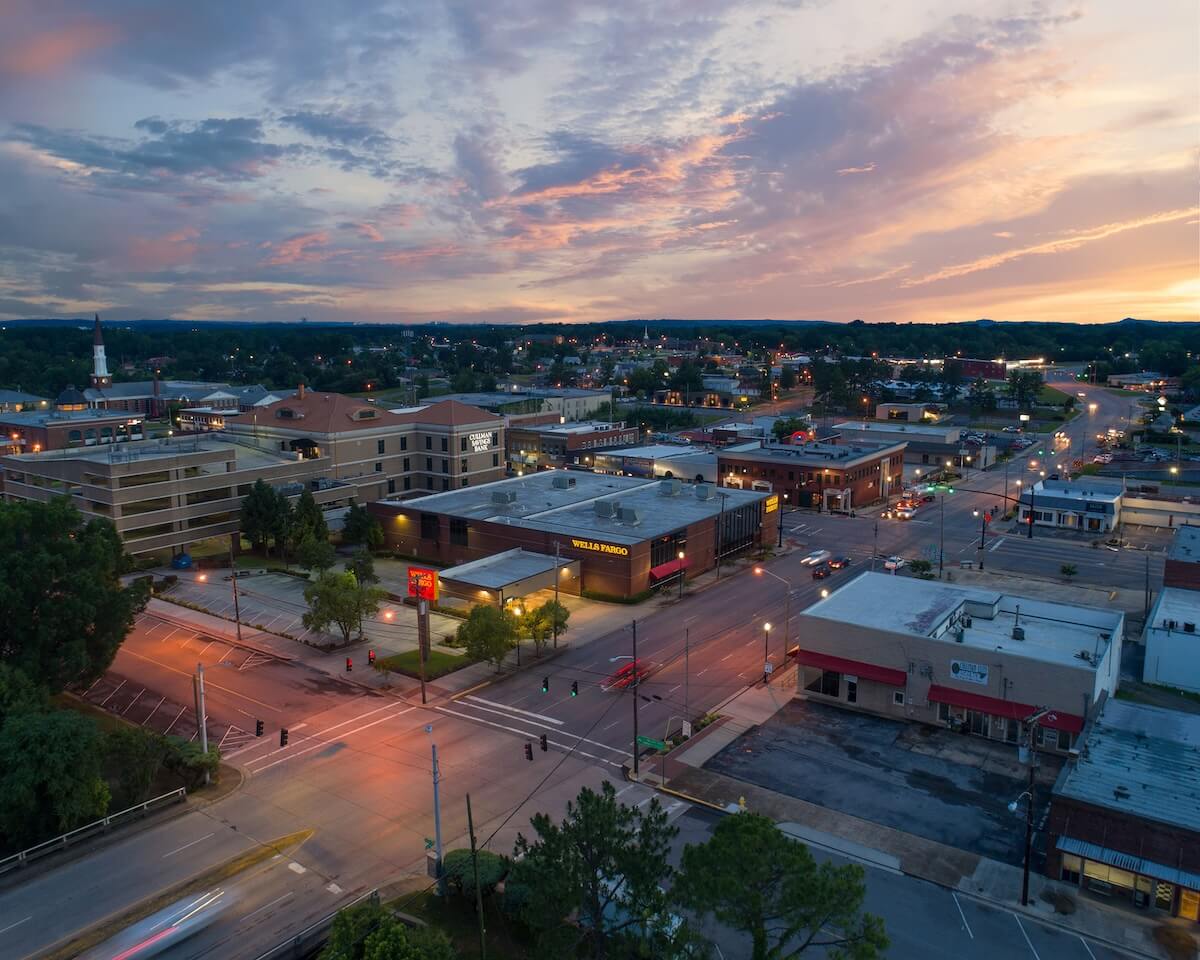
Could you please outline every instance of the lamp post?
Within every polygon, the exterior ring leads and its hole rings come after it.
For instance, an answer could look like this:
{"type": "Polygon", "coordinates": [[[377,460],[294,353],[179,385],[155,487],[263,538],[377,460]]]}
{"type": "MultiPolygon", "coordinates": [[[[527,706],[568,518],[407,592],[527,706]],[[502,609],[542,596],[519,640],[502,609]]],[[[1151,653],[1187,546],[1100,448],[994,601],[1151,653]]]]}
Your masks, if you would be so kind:
{"type": "MultiPolygon", "coordinates": [[[[783,646],[784,656],[780,663],[785,663],[790,639],[790,598],[792,590],[791,582],[780,576],[758,565],[754,570],[757,575],[766,575],[772,577],[782,583],[785,588],[785,620],[783,646]]],[[[768,623],[767,630],[771,629],[768,623]]]]}
{"type": "Polygon", "coordinates": [[[979,568],[982,572],[984,568],[984,553],[985,541],[987,518],[985,514],[978,510],[972,510],[973,516],[980,518],[981,524],[981,531],[979,548],[980,554],[979,568]]]}
{"type": "Polygon", "coordinates": [[[769,665],[769,636],[772,625],[768,622],[764,622],[763,628],[764,632],[764,662],[763,681],[766,685],[769,681],[769,673],[767,668],[769,665]]]}
{"type": "Polygon", "coordinates": [[[940,497],[939,510],[939,578],[942,577],[944,569],[944,515],[945,493],[943,490],[940,497]]]}
{"type": "Polygon", "coordinates": [[[685,556],[685,551],[679,550],[677,556],[679,563],[679,599],[682,599],[685,575],[685,568],[684,564],[685,556]]]}

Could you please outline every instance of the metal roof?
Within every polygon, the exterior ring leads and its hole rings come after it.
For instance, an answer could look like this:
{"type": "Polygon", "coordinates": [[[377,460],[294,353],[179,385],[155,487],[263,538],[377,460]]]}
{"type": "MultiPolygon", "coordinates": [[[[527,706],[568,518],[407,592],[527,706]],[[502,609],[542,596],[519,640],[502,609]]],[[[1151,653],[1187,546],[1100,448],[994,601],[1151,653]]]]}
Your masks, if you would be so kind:
{"type": "Polygon", "coordinates": [[[1059,836],[1056,846],[1059,850],[1145,876],[1167,881],[1194,889],[1200,888],[1200,874],[1161,864],[1067,836],[1059,836]]]}
{"type": "Polygon", "coordinates": [[[1139,818],[1155,821],[1200,833],[1200,716],[1110,698],[1095,718],[1080,751],[1080,759],[1064,770],[1054,794],[1139,818]]]}
{"type": "Polygon", "coordinates": [[[439,575],[441,579],[454,581],[486,589],[498,590],[540,574],[554,571],[556,567],[565,567],[578,561],[571,558],[557,559],[553,556],[530,551],[518,547],[477,560],[442,570],[439,575]]]}

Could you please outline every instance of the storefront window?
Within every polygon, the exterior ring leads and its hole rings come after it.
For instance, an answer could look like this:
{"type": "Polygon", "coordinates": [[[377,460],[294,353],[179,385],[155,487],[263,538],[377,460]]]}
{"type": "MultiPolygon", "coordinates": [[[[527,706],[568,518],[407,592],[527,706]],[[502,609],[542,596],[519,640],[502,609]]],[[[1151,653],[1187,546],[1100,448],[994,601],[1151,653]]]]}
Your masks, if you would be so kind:
{"type": "Polygon", "coordinates": [[[1169,912],[1172,909],[1174,901],[1174,885],[1168,882],[1160,881],[1155,886],[1155,908],[1169,912]]]}
{"type": "Polygon", "coordinates": [[[1080,857],[1070,854],[1063,854],[1062,859],[1061,872],[1060,876],[1063,881],[1075,884],[1080,883],[1081,861],[1080,857]]]}
{"type": "Polygon", "coordinates": [[[841,673],[829,671],[820,671],[804,688],[809,692],[836,698],[840,693],[841,673]]]}

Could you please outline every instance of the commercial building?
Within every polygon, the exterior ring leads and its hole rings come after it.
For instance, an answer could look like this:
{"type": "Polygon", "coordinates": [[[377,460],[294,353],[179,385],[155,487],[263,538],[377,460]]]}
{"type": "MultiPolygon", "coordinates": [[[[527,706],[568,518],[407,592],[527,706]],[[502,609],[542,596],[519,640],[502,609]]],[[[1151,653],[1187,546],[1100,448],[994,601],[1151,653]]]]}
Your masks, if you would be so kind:
{"type": "Polygon", "coordinates": [[[520,389],[485,392],[461,393],[428,398],[427,402],[452,400],[496,413],[514,414],[529,413],[555,413],[568,422],[588,420],[608,413],[611,396],[609,390],[590,390],[578,388],[525,388],[520,389]]]}
{"type": "Polygon", "coordinates": [[[173,438],[129,444],[94,446],[0,457],[4,499],[43,501],[66,494],[84,515],[111,519],[130,553],[185,550],[189,544],[212,537],[231,534],[239,528],[241,501],[259,478],[295,499],[307,485],[320,505],[328,507],[349,505],[355,494],[355,487],[327,479],[332,467],[327,457],[306,459],[297,452],[260,449],[210,437],[173,438]]]}
{"type": "Polygon", "coordinates": [[[874,418],[881,421],[896,421],[918,423],[936,423],[944,418],[945,405],[928,403],[911,403],[886,402],[877,404],[874,418]]]}
{"type": "Polygon", "coordinates": [[[761,544],[775,542],[779,497],[750,491],[725,491],[706,484],[686,486],[676,480],[654,481],[576,471],[549,471],[411,500],[386,499],[369,505],[369,511],[381,521],[389,548],[441,565],[461,565],[516,548],[545,557],[580,563],[581,590],[624,598],[637,595],[654,586],[703,572],[715,565],[718,552],[722,558],[761,544]]]}
{"type": "Polygon", "coordinates": [[[774,491],[784,496],[785,505],[814,509],[847,512],[876,503],[901,489],[905,445],[902,441],[883,444],[813,442],[800,445],[762,443],[735,445],[718,450],[718,474],[721,487],[774,491]]]}
{"type": "Polygon", "coordinates": [[[1177,527],[1165,559],[1163,583],[1165,587],[1179,587],[1200,592],[1200,525],[1187,525],[1177,527]]]}
{"type": "Polygon", "coordinates": [[[890,420],[886,421],[848,421],[835,424],[833,428],[847,442],[892,443],[902,440],[906,443],[905,463],[926,472],[949,466],[957,470],[986,469],[995,463],[997,450],[994,445],[969,442],[961,438],[961,429],[956,426],[916,423],[890,420]]]}
{"type": "Polygon", "coordinates": [[[988,380],[1003,380],[1007,378],[1008,365],[1005,361],[955,357],[948,357],[943,361],[946,366],[952,365],[957,368],[963,380],[972,381],[981,378],[988,380]]]}
{"type": "Polygon", "coordinates": [[[19,391],[0,389],[0,413],[15,413],[30,410],[44,410],[50,408],[51,404],[50,399],[19,391]]]}
{"type": "Polygon", "coordinates": [[[1158,594],[1145,625],[1143,640],[1145,647],[1142,680],[1147,682],[1200,693],[1200,590],[1179,587],[1164,587],[1158,594]]]}
{"type": "Polygon", "coordinates": [[[1040,526],[1069,529],[1090,533],[1105,533],[1114,530],[1120,521],[1122,497],[1120,489],[1107,484],[1093,482],[1090,477],[1081,476],[1075,480],[1042,480],[1022,491],[1020,497],[1020,520],[1028,525],[1031,515],[1034,526],[1040,526]]]}
{"type": "Polygon", "coordinates": [[[322,458],[329,462],[322,476],[354,484],[359,503],[391,496],[452,489],[489,483],[504,476],[504,418],[455,401],[440,401],[392,412],[357,398],[305,389],[302,384],[294,396],[250,411],[225,423],[225,435],[262,450],[297,453],[305,459],[322,458]]]}
{"type": "Polygon", "coordinates": [[[1053,789],[1048,820],[1047,874],[1110,902],[1123,902],[1151,916],[1175,916],[1194,922],[1200,921],[1200,748],[1200,716],[1110,699],[1093,716],[1081,741],[1078,757],[1065,764],[1053,789]]]}
{"type": "Polygon", "coordinates": [[[506,434],[507,457],[510,470],[526,472],[582,464],[590,468],[593,452],[604,448],[635,444],[641,435],[637,426],[628,426],[623,422],[588,421],[534,425],[523,424],[516,420],[510,420],[506,434]]]}
{"type": "Polygon", "coordinates": [[[137,440],[143,439],[143,416],[90,409],[50,409],[24,411],[17,413],[0,413],[0,451],[11,454],[40,452],[137,440]]]}
{"type": "Polygon", "coordinates": [[[805,610],[798,618],[798,688],[815,699],[899,719],[953,727],[980,736],[1017,744],[1028,734],[1023,722],[1042,707],[1051,710],[1036,726],[1035,746],[1064,753],[1072,748],[1097,702],[1117,689],[1125,616],[1120,612],[1016,596],[993,590],[866,572],[805,610]]]}
{"type": "Polygon", "coordinates": [[[717,455],[703,447],[692,445],[652,444],[638,447],[629,447],[595,454],[592,459],[592,467],[597,472],[616,475],[646,478],[677,478],[687,482],[702,482],[715,483],[717,478],[717,455]]]}

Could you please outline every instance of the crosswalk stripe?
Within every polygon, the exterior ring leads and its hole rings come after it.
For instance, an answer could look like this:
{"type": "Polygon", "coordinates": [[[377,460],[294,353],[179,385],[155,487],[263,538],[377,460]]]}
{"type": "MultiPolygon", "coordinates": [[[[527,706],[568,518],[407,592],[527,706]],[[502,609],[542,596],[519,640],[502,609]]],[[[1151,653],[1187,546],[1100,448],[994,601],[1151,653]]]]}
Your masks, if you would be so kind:
{"type": "MultiPolygon", "coordinates": [[[[453,710],[439,705],[436,709],[442,712],[475,722],[499,728],[526,737],[533,735],[531,731],[523,729],[505,726],[490,720],[453,710]]],[[[547,733],[566,735],[580,742],[585,743],[623,755],[625,751],[607,744],[574,734],[566,730],[551,730],[547,733]]],[[[514,715],[511,720],[517,723],[523,723],[533,726],[537,726],[533,722],[514,715]]],[[[572,749],[566,745],[561,745],[565,749],[572,749]]]]}
{"type": "MultiPolygon", "coordinates": [[[[514,707],[473,695],[469,695],[463,699],[478,703],[487,704],[491,707],[500,708],[505,712],[519,714],[548,722],[559,726],[563,726],[563,721],[552,717],[514,707]]],[[[485,710],[489,707],[479,707],[485,710]]],[[[496,709],[489,712],[498,712],[496,709]]]]}

